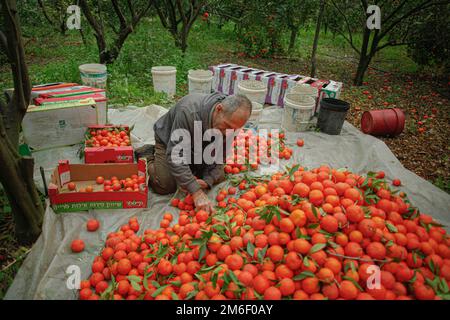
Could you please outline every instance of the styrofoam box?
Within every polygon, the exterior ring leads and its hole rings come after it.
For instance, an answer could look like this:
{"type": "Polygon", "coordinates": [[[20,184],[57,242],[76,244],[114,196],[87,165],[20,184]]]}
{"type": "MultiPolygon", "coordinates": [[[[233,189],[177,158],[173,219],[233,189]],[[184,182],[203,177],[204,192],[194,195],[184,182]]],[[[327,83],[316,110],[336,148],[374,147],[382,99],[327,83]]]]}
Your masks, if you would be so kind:
{"type": "Polygon", "coordinates": [[[98,104],[91,98],[89,99],[68,101],[63,103],[51,104],[44,106],[29,106],[22,123],[23,132],[25,141],[29,146],[35,150],[39,150],[83,143],[86,127],[90,125],[100,124],[99,119],[104,110],[99,110],[98,104]]]}

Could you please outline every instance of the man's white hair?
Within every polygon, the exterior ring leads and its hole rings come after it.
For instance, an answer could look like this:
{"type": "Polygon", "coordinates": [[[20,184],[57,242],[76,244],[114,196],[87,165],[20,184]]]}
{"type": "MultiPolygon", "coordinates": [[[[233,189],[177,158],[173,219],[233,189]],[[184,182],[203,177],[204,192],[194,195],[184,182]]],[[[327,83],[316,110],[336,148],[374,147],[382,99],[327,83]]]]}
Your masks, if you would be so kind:
{"type": "Polygon", "coordinates": [[[240,94],[235,94],[237,95],[232,95],[227,97],[222,101],[223,109],[226,115],[230,115],[234,113],[237,109],[240,109],[248,111],[250,115],[252,111],[252,104],[250,100],[244,95],[240,94]]]}

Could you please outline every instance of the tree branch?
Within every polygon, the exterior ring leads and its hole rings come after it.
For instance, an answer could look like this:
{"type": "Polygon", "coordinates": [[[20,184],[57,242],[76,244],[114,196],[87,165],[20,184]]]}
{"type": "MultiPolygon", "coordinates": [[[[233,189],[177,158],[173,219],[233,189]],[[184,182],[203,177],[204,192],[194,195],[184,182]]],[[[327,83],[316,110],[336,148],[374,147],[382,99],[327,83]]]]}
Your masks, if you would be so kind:
{"type": "Polygon", "coordinates": [[[53,22],[48,14],[46,9],[42,1],[43,0],[38,0],[38,5],[40,6],[44,16],[49,23],[53,26],[54,24],[54,22],[53,22]]]}
{"type": "Polygon", "coordinates": [[[397,25],[407,18],[421,11],[436,5],[440,5],[449,4],[450,2],[450,1],[434,2],[430,2],[432,1],[428,0],[426,1],[425,1],[421,4],[415,7],[394,21],[393,21],[391,25],[389,26],[381,33],[379,38],[380,40],[384,37],[397,25]]]}
{"type": "Polygon", "coordinates": [[[381,21],[382,26],[383,25],[398,13],[401,9],[407,2],[409,0],[404,0],[396,9],[392,12],[384,19],[383,20],[385,21],[381,21]]]}
{"type": "Polygon", "coordinates": [[[120,23],[120,29],[122,30],[127,28],[127,22],[125,17],[117,2],[117,0],[111,0],[111,2],[113,6],[113,8],[117,15],[120,23]]]}
{"type": "Polygon", "coordinates": [[[332,3],[333,5],[344,18],[345,24],[346,24],[349,35],[349,38],[345,37],[345,35],[340,30],[338,31],[349,43],[354,50],[359,54],[360,54],[360,52],[354,45],[353,41],[352,34],[349,22],[346,16],[342,10],[332,1],[332,3]]]}
{"type": "Polygon", "coordinates": [[[182,5],[181,0],[176,0],[176,4],[181,17],[183,22],[186,24],[188,23],[188,19],[187,19],[182,5]]]}
{"type": "Polygon", "coordinates": [[[89,6],[86,1],[87,0],[79,0],[79,4],[82,9],[85,16],[87,20],[94,30],[96,34],[102,34],[102,28],[101,26],[93,15],[90,9],[89,10],[89,6]]]}
{"type": "Polygon", "coordinates": [[[160,20],[164,28],[168,29],[167,18],[163,13],[160,8],[159,6],[155,6],[156,8],[157,13],[160,18],[160,20]]]}
{"type": "Polygon", "coordinates": [[[7,39],[4,33],[0,30],[0,46],[4,52],[6,56],[10,59],[7,48],[7,39]]]}
{"type": "Polygon", "coordinates": [[[154,2],[153,0],[149,0],[146,7],[138,14],[134,16],[132,22],[134,28],[140,20],[146,15],[152,6],[154,2]]]}
{"type": "Polygon", "coordinates": [[[402,46],[412,44],[409,42],[400,42],[398,43],[394,41],[390,41],[380,46],[379,45],[375,51],[376,52],[378,52],[383,49],[389,46],[390,47],[398,46],[402,46]]]}
{"type": "MultiPolygon", "coordinates": [[[[128,9],[129,9],[131,15],[133,20],[134,20],[136,16],[136,11],[135,13],[134,7],[131,1],[132,0],[127,0],[128,9]]],[[[151,0],[150,2],[152,2],[151,0]]]]}

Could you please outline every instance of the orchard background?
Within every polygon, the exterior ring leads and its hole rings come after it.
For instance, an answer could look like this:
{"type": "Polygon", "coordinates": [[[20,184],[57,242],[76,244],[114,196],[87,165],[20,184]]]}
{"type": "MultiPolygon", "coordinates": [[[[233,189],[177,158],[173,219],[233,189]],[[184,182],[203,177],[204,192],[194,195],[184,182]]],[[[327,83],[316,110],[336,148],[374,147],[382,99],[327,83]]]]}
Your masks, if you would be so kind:
{"type": "MultiPolygon", "coordinates": [[[[62,81],[80,82],[78,66],[84,63],[103,62],[108,64],[108,98],[111,105],[121,106],[132,105],[143,106],[155,103],[168,107],[187,92],[187,73],[189,69],[206,68],[210,65],[227,62],[286,73],[309,75],[343,82],[344,86],[341,98],[352,103],[347,120],[359,128],[362,113],[367,110],[394,107],[402,108],[407,115],[405,130],[399,137],[383,139],[405,167],[450,193],[450,167],[448,138],[450,130],[449,82],[450,62],[448,58],[450,41],[450,17],[438,12],[449,12],[450,6],[447,1],[372,1],[381,7],[381,30],[368,30],[365,25],[367,1],[288,0],[272,1],[244,0],[206,0],[160,1],[139,0],[127,5],[120,1],[79,1],[81,9],[81,30],[67,30],[65,22],[68,17],[66,9],[72,2],[65,0],[43,1],[25,0],[17,3],[26,63],[32,84],[62,81]],[[177,67],[177,94],[173,101],[153,92],[150,68],[155,65],[172,65],[177,67]]],[[[30,244],[20,246],[15,236],[11,207],[3,189],[0,190],[0,300],[4,294],[30,248],[30,244]]],[[[10,64],[4,51],[0,49],[0,86],[2,90],[13,86],[10,64]]],[[[1,14],[0,21],[3,30],[4,18],[1,14]]]]}

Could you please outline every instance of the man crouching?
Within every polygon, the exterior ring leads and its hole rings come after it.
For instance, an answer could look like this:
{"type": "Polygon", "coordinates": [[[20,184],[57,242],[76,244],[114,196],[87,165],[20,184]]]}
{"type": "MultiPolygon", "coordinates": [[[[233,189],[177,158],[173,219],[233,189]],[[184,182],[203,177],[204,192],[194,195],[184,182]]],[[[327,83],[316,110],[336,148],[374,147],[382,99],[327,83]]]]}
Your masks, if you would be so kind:
{"type": "Polygon", "coordinates": [[[196,208],[205,210],[209,212],[213,211],[213,204],[203,191],[224,180],[223,162],[226,155],[226,144],[228,135],[243,127],[250,116],[252,109],[252,105],[249,99],[242,95],[225,96],[219,93],[211,94],[191,94],[184,97],[154,124],[155,142],[154,150],[150,156],[148,166],[149,184],[153,191],[159,194],[174,193],[178,187],[192,194],[196,208]],[[203,141],[205,132],[211,129],[216,129],[222,134],[223,146],[223,155],[220,160],[215,162],[205,161],[203,156],[205,148],[214,143],[214,139],[203,141]],[[187,148],[190,154],[182,154],[187,148]]]}

